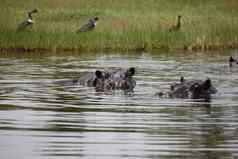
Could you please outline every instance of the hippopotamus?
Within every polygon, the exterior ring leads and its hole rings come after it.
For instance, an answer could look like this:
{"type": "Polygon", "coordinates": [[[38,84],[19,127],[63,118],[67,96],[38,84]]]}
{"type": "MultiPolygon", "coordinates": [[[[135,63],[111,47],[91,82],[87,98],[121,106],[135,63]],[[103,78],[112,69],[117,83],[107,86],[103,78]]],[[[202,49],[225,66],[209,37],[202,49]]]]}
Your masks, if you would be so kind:
{"type": "Polygon", "coordinates": [[[133,91],[136,85],[136,82],[133,77],[135,73],[135,69],[136,68],[132,67],[128,69],[127,70],[119,68],[119,69],[106,70],[100,71],[102,70],[98,70],[94,71],[96,72],[88,73],[79,78],[77,81],[79,84],[91,87],[96,87],[94,88],[98,91],[110,90],[114,90],[118,89],[128,91],[133,91]]]}
{"type": "Polygon", "coordinates": [[[182,76],[179,83],[172,84],[170,87],[170,91],[169,91],[165,93],[158,93],[156,94],[162,97],[162,96],[166,95],[171,98],[175,98],[192,99],[204,99],[205,101],[209,101],[211,98],[211,94],[215,94],[217,91],[217,89],[213,86],[211,81],[209,78],[203,81],[201,80],[185,80],[182,76]]]}

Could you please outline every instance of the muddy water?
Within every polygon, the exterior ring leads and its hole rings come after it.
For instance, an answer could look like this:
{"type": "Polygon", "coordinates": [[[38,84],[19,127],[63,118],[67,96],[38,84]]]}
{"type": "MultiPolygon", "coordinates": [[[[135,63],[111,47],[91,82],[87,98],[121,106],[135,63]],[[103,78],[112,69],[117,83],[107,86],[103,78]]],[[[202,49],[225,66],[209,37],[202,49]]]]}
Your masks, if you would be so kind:
{"type": "Polygon", "coordinates": [[[106,53],[90,54],[53,55],[43,54],[1,54],[0,60],[0,159],[7,159],[41,159],[80,158],[119,159],[124,158],[128,159],[163,158],[197,158],[201,159],[222,158],[238,158],[238,67],[230,69],[227,64],[227,58],[236,51],[226,53],[148,53],[110,54],[106,53]],[[79,85],[61,85],[54,82],[63,80],[74,79],[81,76],[87,72],[92,72],[98,69],[116,67],[136,67],[136,77],[137,84],[134,93],[126,94],[122,91],[104,92],[97,92],[92,88],[79,85]],[[197,102],[191,100],[159,98],[153,95],[159,91],[169,90],[169,84],[178,81],[180,76],[190,79],[204,79],[209,77],[218,90],[209,103],[197,102]]]}

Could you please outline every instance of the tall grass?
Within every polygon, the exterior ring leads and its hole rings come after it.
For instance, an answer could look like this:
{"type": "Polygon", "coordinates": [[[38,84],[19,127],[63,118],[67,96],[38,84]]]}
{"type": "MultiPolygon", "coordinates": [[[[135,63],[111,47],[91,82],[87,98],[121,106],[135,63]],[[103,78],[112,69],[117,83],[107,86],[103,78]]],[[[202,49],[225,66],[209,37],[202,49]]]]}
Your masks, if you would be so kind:
{"type": "Polygon", "coordinates": [[[238,9],[238,0],[201,0],[197,1],[193,0],[115,0],[42,0],[39,1],[33,0],[18,1],[20,0],[2,0],[0,7],[1,11],[0,18],[0,46],[1,50],[13,49],[26,51],[29,50],[43,50],[54,51],[63,50],[67,51],[94,50],[144,50],[159,49],[163,48],[168,49],[213,49],[234,47],[238,47],[238,9]],[[27,11],[38,7],[39,13],[33,17],[36,23],[31,29],[21,32],[16,32],[17,24],[25,19],[27,11]],[[76,34],[77,29],[90,18],[98,16],[100,19],[96,29],[90,32],[76,34]],[[170,27],[176,23],[177,15],[182,15],[182,26],[180,31],[172,32],[168,31],[170,27]]]}

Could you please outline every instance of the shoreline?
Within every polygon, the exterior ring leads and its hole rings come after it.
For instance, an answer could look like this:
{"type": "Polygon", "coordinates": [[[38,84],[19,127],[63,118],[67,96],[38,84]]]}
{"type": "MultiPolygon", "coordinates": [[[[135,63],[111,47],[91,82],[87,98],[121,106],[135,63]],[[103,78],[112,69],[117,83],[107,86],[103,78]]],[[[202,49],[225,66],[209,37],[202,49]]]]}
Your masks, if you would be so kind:
{"type": "Polygon", "coordinates": [[[195,1],[179,0],[181,1],[167,0],[147,0],[149,1],[137,0],[126,1],[123,3],[120,1],[110,1],[110,3],[106,0],[95,1],[85,0],[80,1],[74,0],[57,2],[57,0],[45,1],[38,1],[36,2],[31,0],[21,1],[12,0],[4,2],[0,7],[2,11],[0,15],[0,52],[50,52],[54,53],[61,52],[107,52],[116,51],[120,52],[164,50],[193,51],[206,51],[230,49],[234,49],[238,48],[238,9],[238,1],[229,2],[224,0],[195,1]],[[23,31],[17,31],[17,26],[27,18],[27,13],[34,8],[38,10],[38,13],[34,14],[34,25],[23,31]],[[96,28],[88,32],[82,33],[77,33],[77,30],[86,23],[93,17],[99,17],[96,28]]]}
{"type": "Polygon", "coordinates": [[[238,43],[232,43],[234,44],[220,45],[211,45],[201,46],[203,45],[190,46],[170,47],[166,46],[152,47],[148,48],[142,47],[136,47],[132,48],[128,47],[112,47],[96,48],[92,49],[86,48],[64,47],[50,48],[36,48],[16,47],[1,47],[0,45],[0,53],[6,53],[10,52],[17,53],[15,52],[23,53],[27,53],[29,52],[34,53],[38,52],[43,53],[55,53],[60,52],[64,53],[71,52],[73,53],[78,52],[117,52],[121,51],[124,52],[134,52],[153,51],[201,51],[216,51],[227,50],[238,49],[238,43]]]}

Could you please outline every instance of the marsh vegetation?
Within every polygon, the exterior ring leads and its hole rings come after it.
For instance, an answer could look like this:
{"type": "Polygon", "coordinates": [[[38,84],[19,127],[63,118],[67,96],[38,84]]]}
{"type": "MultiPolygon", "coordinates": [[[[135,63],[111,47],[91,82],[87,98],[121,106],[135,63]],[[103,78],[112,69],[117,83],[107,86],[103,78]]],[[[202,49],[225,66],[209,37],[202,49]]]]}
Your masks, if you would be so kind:
{"type": "Polygon", "coordinates": [[[65,0],[43,0],[39,1],[31,0],[22,1],[14,0],[9,1],[3,0],[0,6],[1,11],[0,18],[0,46],[1,50],[20,50],[27,51],[42,50],[55,51],[59,50],[64,51],[73,51],[88,50],[92,51],[121,50],[119,51],[138,50],[167,49],[187,49],[185,50],[209,49],[234,48],[238,46],[238,17],[238,1],[232,0],[228,1],[224,0],[201,0],[197,1],[189,0],[129,0],[123,0],[119,1],[113,0],[65,0]],[[25,19],[28,11],[35,8],[39,9],[39,13],[34,17],[35,23],[33,27],[23,32],[16,32],[17,25],[25,19]],[[76,31],[89,19],[96,16],[100,18],[97,27],[92,31],[85,33],[76,34],[76,31]],[[181,26],[179,30],[171,32],[169,31],[172,26],[176,25],[178,15],[181,15],[181,26]]]}

